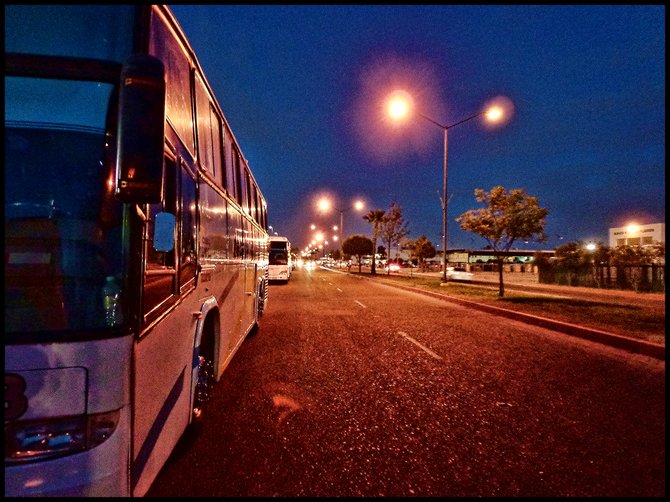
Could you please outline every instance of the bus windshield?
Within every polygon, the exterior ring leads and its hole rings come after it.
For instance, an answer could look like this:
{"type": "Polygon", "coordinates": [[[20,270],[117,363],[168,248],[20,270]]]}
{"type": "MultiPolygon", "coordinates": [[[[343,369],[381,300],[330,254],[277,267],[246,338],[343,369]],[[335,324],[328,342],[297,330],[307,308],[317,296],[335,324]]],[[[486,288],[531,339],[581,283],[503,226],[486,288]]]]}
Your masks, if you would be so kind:
{"type": "Polygon", "coordinates": [[[288,265],[288,257],[286,249],[277,249],[271,248],[269,252],[269,265],[288,265]]]}
{"type": "Polygon", "coordinates": [[[110,168],[105,160],[106,150],[105,124],[113,85],[100,83],[11,77],[5,77],[6,90],[5,114],[5,333],[95,329],[121,325],[123,317],[120,303],[123,258],[121,204],[113,199],[110,168]]]}
{"type": "Polygon", "coordinates": [[[132,51],[132,31],[138,7],[133,5],[98,5],[92,9],[90,5],[52,5],[39,4],[35,5],[5,5],[5,52],[97,59],[122,63],[132,51]]]}

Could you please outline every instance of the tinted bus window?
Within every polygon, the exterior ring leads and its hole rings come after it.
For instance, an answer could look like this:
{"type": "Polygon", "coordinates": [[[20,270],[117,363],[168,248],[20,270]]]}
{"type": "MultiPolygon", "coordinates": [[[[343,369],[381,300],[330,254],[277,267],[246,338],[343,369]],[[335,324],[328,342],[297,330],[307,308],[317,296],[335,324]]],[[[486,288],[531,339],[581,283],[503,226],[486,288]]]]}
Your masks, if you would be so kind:
{"type": "Polygon", "coordinates": [[[133,5],[96,5],[93,10],[90,5],[75,6],[71,5],[13,5],[11,9],[5,8],[5,52],[23,53],[109,60],[123,63],[132,52],[133,30],[138,7],[133,5]],[[86,29],[71,29],[72,26],[79,26],[86,29]]]}
{"type": "Polygon", "coordinates": [[[196,107],[198,134],[198,154],[201,166],[216,178],[219,174],[220,168],[221,153],[220,144],[220,127],[219,118],[212,109],[209,95],[204,84],[200,78],[196,74],[196,107]]]}
{"type": "Polygon", "coordinates": [[[181,173],[181,216],[180,247],[180,265],[179,270],[180,286],[187,284],[190,280],[194,278],[197,260],[196,251],[196,195],[195,180],[193,176],[186,168],[182,168],[181,173]]]}
{"type": "Polygon", "coordinates": [[[146,258],[146,269],[144,281],[143,304],[143,310],[145,315],[161,304],[175,292],[175,249],[168,251],[158,251],[153,246],[156,215],[161,212],[166,212],[176,215],[176,165],[173,159],[165,158],[165,167],[164,199],[163,203],[149,205],[147,225],[146,258]]]}
{"type": "Polygon", "coordinates": [[[149,52],[162,60],[165,66],[166,82],[166,116],[173,127],[191,153],[195,152],[194,143],[193,120],[191,110],[190,70],[188,61],[180,44],[171,34],[169,28],[160,22],[152,23],[153,29],[151,35],[149,52]]]}

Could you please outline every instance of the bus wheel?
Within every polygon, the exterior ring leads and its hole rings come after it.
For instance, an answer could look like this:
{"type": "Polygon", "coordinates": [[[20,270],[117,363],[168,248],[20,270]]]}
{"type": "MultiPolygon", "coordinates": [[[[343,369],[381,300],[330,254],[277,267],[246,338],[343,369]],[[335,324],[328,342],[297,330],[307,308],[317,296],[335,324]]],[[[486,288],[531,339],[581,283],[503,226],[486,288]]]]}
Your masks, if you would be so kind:
{"type": "Polygon", "coordinates": [[[214,383],[214,371],[213,362],[210,357],[206,355],[199,355],[198,360],[197,378],[195,388],[192,413],[192,422],[198,422],[202,418],[204,407],[211,397],[214,383]]]}
{"type": "Polygon", "coordinates": [[[263,284],[259,286],[259,290],[257,296],[257,318],[261,318],[264,312],[265,304],[265,285],[263,284]]]}

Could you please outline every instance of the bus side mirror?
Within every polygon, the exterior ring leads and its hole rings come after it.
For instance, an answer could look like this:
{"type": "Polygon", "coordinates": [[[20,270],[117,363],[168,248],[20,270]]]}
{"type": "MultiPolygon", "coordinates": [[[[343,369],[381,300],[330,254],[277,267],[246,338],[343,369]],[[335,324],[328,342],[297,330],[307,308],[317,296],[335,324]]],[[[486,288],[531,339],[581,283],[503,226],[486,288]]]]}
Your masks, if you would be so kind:
{"type": "Polygon", "coordinates": [[[165,116],[165,103],[166,91],[164,69],[162,62],[154,57],[146,55],[132,55],[122,68],[119,95],[117,141],[116,182],[115,195],[120,201],[134,203],[161,203],[163,176],[163,155],[165,116]]]}

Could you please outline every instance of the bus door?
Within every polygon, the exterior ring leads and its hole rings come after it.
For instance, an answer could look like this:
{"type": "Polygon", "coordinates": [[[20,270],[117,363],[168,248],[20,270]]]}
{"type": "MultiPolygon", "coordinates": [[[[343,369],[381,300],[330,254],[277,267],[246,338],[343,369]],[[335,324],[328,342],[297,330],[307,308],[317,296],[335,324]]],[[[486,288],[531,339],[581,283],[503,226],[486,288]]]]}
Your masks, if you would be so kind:
{"type": "Polygon", "coordinates": [[[195,295],[186,293],[193,287],[195,271],[195,237],[192,229],[195,224],[195,183],[193,177],[181,164],[180,159],[168,154],[165,158],[165,172],[163,202],[145,205],[143,241],[145,259],[142,295],[142,327],[140,336],[136,342],[134,355],[135,377],[133,385],[133,465],[131,482],[135,493],[144,493],[180,437],[190,418],[190,393],[195,327],[198,320],[191,313],[197,309],[195,295]]]}

